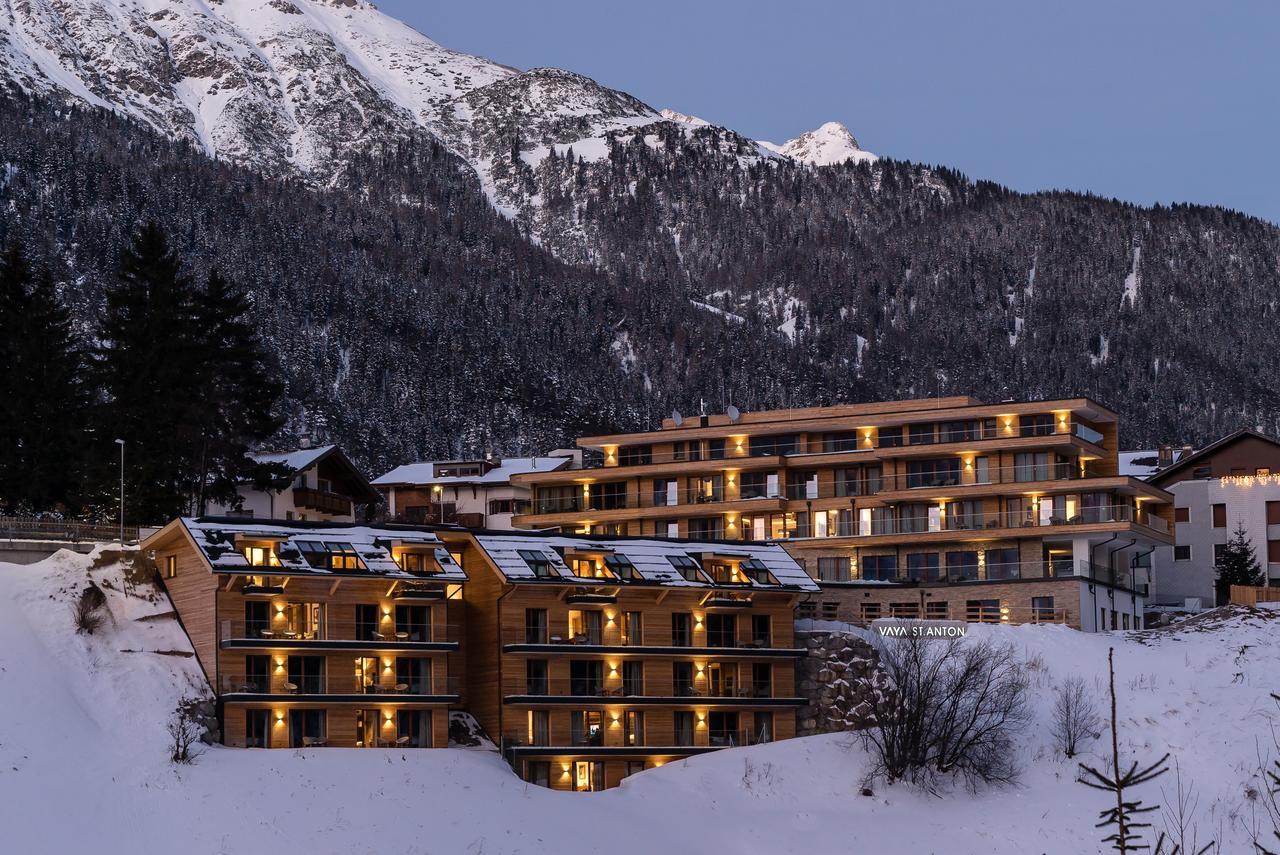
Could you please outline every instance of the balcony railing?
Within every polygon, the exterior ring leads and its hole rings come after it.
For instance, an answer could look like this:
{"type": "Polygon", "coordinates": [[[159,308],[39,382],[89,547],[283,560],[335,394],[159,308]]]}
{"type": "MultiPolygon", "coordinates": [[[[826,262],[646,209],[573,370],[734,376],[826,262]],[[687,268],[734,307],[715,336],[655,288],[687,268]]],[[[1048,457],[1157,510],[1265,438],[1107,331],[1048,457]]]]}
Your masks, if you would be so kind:
{"type": "MultiPolygon", "coordinates": [[[[94,524],[75,521],[32,517],[0,516],[0,539],[11,540],[53,540],[77,543],[118,541],[121,529],[115,524],[94,524]]],[[[127,526],[124,530],[125,542],[138,541],[138,526],[127,526]]]]}
{"type": "Polygon", "coordinates": [[[1165,534],[1169,527],[1163,518],[1127,505],[1078,507],[1073,514],[1042,508],[1039,513],[1031,510],[995,513],[941,513],[918,516],[860,519],[854,530],[857,537],[935,532],[1015,528],[1066,527],[1114,523],[1135,523],[1165,534]]]}
{"type": "Polygon", "coordinates": [[[221,674],[220,685],[223,693],[228,694],[313,696],[332,695],[365,695],[391,698],[400,697],[431,696],[457,694],[459,684],[457,678],[434,678],[430,676],[400,677],[393,673],[380,673],[377,680],[352,674],[302,675],[277,673],[267,675],[221,674]]]}
{"type": "Polygon", "coordinates": [[[622,681],[616,679],[519,677],[504,679],[503,694],[507,696],[568,697],[606,699],[623,699],[629,697],[696,698],[733,698],[746,699],[775,697],[773,681],[737,680],[725,683],[713,690],[706,680],[701,679],[692,684],[656,684],[654,680],[641,684],[622,681]]]}
{"type": "Polygon", "coordinates": [[[570,754],[584,747],[624,748],[650,748],[663,750],[674,749],[705,750],[711,748],[725,748],[764,744],[776,740],[771,730],[757,731],[740,729],[708,731],[707,743],[695,743],[692,732],[668,742],[657,742],[652,739],[641,739],[637,742],[605,741],[603,730],[592,733],[572,733],[565,737],[555,738],[549,734],[544,738],[530,739],[526,736],[507,737],[502,740],[502,750],[518,748],[548,749],[549,752],[570,754]]]}
{"type": "Polygon", "coordinates": [[[333,515],[350,515],[352,511],[352,498],[337,493],[310,488],[296,487],[293,490],[293,499],[295,506],[333,515]]]}
{"type": "Polygon", "coordinates": [[[361,644],[443,643],[461,641],[461,627],[455,624],[433,623],[426,625],[402,625],[398,627],[389,621],[382,622],[377,630],[359,631],[348,628],[338,633],[330,632],[324,628],[309,630],[302,627],[292,627],[283,621],[272,621],[266,626],[241,620],[225,620],[220,623],[219,641],[262,641],[267,645],[279,642],[357,642],[361,644]]]}
{"type": "Polygon", "coordinates": [[[982,559],[983,553],[977,551],[978,559],[959,565],[953,564],[949,566],[942,559],[937,566],[898,566],[892,574],[875,572],[873,568],[863,568],[855,578],[852,573],[840,574],[844,578],[819,578],[818,582],[837,583],[842,582],[875,581],[931,584],[936,583],[993,582],[1034,578],[1060,578],[1081,577],[1093,579],[1109,584],[1131,587],[1133,568],[1117,570],[1088,561],[1059,558],[1036,562],[989,562],[982,559]]]}

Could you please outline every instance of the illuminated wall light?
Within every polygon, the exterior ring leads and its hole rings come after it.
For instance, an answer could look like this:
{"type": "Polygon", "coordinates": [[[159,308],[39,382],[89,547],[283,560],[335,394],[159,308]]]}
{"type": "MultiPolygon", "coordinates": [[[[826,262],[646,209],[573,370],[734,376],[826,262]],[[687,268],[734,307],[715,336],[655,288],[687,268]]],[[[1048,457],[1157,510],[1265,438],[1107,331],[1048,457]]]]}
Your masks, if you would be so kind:
{"type": "Polygon", "coordinates": [[[389,725],[393,722],[394,718],[394,713],[391,711],[384,711],[384,718],[385,724],[389,725]]]}
{"type": "Polygon", "coordinates": [[[696,670],[698,675],[702,675],[705,671],[705,667],[703,663],[697,663],[696,666],[696,670]]]}
{"type": "Polygon", "coordinates": [[[280,710],[275,710],[275,721],[278,726],[283,725],[285,719],[285,715],[284,711],[280,710]]]}
{"type": "Polygon", "coordinates": [[[705,726],[706,720],[706,714],[701,712],[700,711],[697,715],[698,726],[705,726]]]}

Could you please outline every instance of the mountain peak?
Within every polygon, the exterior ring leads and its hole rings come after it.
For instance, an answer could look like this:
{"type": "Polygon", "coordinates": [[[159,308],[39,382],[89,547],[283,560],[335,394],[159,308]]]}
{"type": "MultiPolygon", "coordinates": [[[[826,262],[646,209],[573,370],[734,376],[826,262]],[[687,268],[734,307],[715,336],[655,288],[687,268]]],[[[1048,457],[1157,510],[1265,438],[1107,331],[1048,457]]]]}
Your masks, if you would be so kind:
{"type": "Polygon", "coordinates": [[[828,121],[816,129],[805,133],[780,145],[761,143],[768,149],[801,162],[821,166],[840,164],[848,160],[856,162],[873,161],[877,159],[876,155],[861,149],[856,139],[846,126],[836,121],[828,121]]]}

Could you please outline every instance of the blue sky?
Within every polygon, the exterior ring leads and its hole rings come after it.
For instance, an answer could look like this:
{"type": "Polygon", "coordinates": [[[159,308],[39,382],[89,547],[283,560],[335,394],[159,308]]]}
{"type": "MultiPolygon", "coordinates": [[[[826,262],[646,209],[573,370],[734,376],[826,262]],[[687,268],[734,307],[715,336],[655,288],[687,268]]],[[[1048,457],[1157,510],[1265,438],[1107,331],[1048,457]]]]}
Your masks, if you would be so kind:
{"type": "Polygon", "coordinates": [[[378,6],[447,46],[520,67],[557,66],[582,73],[652,104],[691,113],[761,139],[779,142],[832,119],[846,123],[865,148],[881,155],[947,165],[1024,190],[1059,188],[1083,190],[1143,203],[1183,201],[1225,205],[1280,223],[1280,1],[1230,0],[1222,3],[1135,0],[1044,2],[791,1],[765,4],[749,0],[650,0],[623,4],[600,0],[557,0],[553,3],[380,0],[378,6]]]}

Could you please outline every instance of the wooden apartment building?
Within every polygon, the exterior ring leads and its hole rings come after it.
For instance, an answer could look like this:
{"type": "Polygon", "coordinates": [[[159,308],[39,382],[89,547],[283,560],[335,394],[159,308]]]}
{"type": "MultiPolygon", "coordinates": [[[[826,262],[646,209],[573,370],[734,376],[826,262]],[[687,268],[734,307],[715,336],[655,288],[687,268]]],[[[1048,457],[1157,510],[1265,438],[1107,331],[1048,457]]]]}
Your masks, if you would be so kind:
{"type": "Polygon", "coordinates": [[[448,710],[460,702],[457,675],[461,669],[459,630],[465,574],[437,536],[426,531],[388,530],[346,524],[178,518],[143,542],[141,549],[152,557],[222,710],[224,740],[227,745],[254,747],[348,746],[443,747],[448,743],[448,710]]]}
{"type": "Polygon", "coordinates": [[[558,789],[594,790],[612,786],[633,771],[719,748],[791,737],[802,698],[796,697],[794,615],[798,601],[818,587],[782,548],[771,544],[723,544],[630,538],[545,536],[532,533],[219,518],[177,519],[144,541],[220,704],[225,744],[248,747],[447,747],[450,708],[470,711],[525,780],[558,789]]]}
{"type": "Polygon", "coordinates": [[[525,780],[557,789],[594,790],[613,786],[630,773],[697,753],[795,736],[795,711],[807,702],[795,695],[795,661],[806,652],[794,643],[794,609],[799,599],[818,588],[781,547],[764,544],[719,544],[634,538],[548,536],[505,532],[440,533],[462,556],[467,582],[467,705],[525,780]]]}
{"type": "Polygon", "coordinates": [[[1151,551],[1171,542],[1171,494],[1139,479],[1118,474],[1117,414],[1089,398],[985,404],[967,396],[665,420],[660,430],[580,438],[577,445],[598,453],[599,464],[585,469],[524,475],[513,480],[532,489],[532,511],[514,518],[515,526],[573,533],[782,543],[823,589],[801,603],[801,615],[860,622],[888,616],[1003,621],[1055,621],[1087,630],[1139,627],[1151,551]]]}

